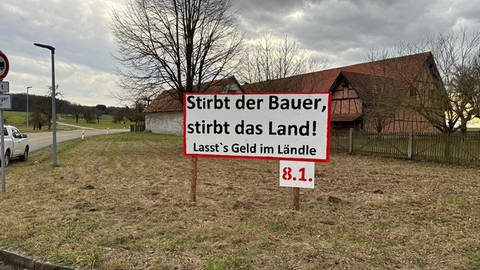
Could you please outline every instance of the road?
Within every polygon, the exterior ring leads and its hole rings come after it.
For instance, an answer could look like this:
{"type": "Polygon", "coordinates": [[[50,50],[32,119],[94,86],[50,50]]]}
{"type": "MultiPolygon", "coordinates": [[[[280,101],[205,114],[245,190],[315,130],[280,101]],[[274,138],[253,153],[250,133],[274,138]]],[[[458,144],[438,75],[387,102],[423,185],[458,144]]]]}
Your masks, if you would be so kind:
{"type": "MultiPolygon", "coordinates": [[[[82,132],[84,132],[85,138],[98,135],[112,134],[129,132],[129,129],[113,129],[109,130],[103,129],[87,129],[83,130],[61,131],[57,131],[57,143],[64,142],[70,140],[78,139],[82,137],[82,132]]],[[[43,132],[39,133],[32,133],[28,134],[30,142],[30,152],[37,151],[46,147],[49,147],[52,143],[52,132],[43,132]]]]}

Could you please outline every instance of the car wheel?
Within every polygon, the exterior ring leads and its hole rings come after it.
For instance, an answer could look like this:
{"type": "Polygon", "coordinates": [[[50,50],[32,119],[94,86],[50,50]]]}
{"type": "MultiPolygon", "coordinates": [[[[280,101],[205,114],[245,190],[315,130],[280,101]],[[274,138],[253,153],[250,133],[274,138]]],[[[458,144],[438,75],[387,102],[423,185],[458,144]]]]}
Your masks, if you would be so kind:
{"type": "MultiPolygon", "coordinates": [[[[8,150],[5,154],[5,167],[8,167],[10,160],[10,153],[8,150]]],[[[1,167],[1,163],[0,165],[1,167]]]]}
{"type": "Polygon", "coordinates": [[[26,147],[22,156],[20,156],[20,160],[25,161],[27,161],[29,156],[29,149],[30,148],[26,147]]]}

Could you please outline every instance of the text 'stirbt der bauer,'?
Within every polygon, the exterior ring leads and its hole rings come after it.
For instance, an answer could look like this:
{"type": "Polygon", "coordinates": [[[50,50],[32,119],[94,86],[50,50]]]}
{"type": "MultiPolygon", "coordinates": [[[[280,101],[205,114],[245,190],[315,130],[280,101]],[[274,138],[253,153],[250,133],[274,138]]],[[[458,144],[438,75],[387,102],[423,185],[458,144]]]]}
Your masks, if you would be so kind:
{"type": "Polygon", "coordinates": [[[283,93],[279,94],[185,94],[184,99],[184,155],[250,158],[261,158],[283,160],[295,160],[328,161],[329,157],[330,101],[331,97],[329,93],[283,93]]]}

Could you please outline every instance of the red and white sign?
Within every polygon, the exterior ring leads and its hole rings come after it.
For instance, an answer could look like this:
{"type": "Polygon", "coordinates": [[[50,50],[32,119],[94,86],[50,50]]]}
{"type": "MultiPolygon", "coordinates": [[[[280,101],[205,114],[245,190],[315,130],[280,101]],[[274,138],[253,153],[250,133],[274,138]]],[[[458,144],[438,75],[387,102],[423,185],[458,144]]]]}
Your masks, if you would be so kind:
{"type": "Polygon", "coordinates": [[[285,187],[307,188],[314,189],[315,167],[315,162],[308,162],[288,161],[280,160],[280,169],[279,178],[280,186],[285,187]]]}
{"type": "Polygon", "coordinates": [[[0,53],[0,80],[3,80],[6,76],[8,74],[9,68],[9,62],[7,57],[1,50],[0,53]]]}
{"type": "Polygon", "coordinates": [[[233,158],[257,158],[283,160],[314,161],[325,162],[329,160],[330,93],[283,93],[275,94],[269,93],[267,94],[185,94],[184,99],[184,154],[188,156],[209,156],[233,158]]]}

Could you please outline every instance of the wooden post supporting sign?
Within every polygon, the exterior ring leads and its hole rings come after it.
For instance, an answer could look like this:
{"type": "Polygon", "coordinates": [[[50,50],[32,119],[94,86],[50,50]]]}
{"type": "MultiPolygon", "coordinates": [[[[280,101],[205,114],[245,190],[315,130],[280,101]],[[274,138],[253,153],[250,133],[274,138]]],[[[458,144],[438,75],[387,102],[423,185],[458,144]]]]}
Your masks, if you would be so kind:
{"type": "Polygon", "coordinates": [[[293,209],[297,211],[301,210],[300,209],[300,188],[296,187],[298,188],[293,188],[293,209]]]}
{"type": "Polygon", "coordinates": [[[279,176],[280,186],[285,187],[291,187],[293,191],[293,209],[299,212],[300,208],[300,188],[314,189],[315,167],[315,162],[304,162],[294,161],[280,160],[280,171],[279,176]]]}
{"type": "Polygon", "coordinates": [[[315,168],[315,162],[329,162],[330,111],[331,93],[280,93],[248,94],[240,93],[186,93],[183,98],[184,110],[183,128],[184,140],[184,155],[192,157],[192,172],[190,198],[192,202],[196,202],[197,166],[197,158],[204,156],[227,158],[254,158],[280,160],[280,186],[293,188],[294,202],[294,210],[300,210],[300,188],[314,189],[315,168]]]}
{"type": "Polygon", "coordinates": [[[197,174],[197,162],[198,158],[195,156],[193,156],[192,159],[192,173],[191,186],[190,197],[192,202],[196,202],[196,192],[197,174]]]}

